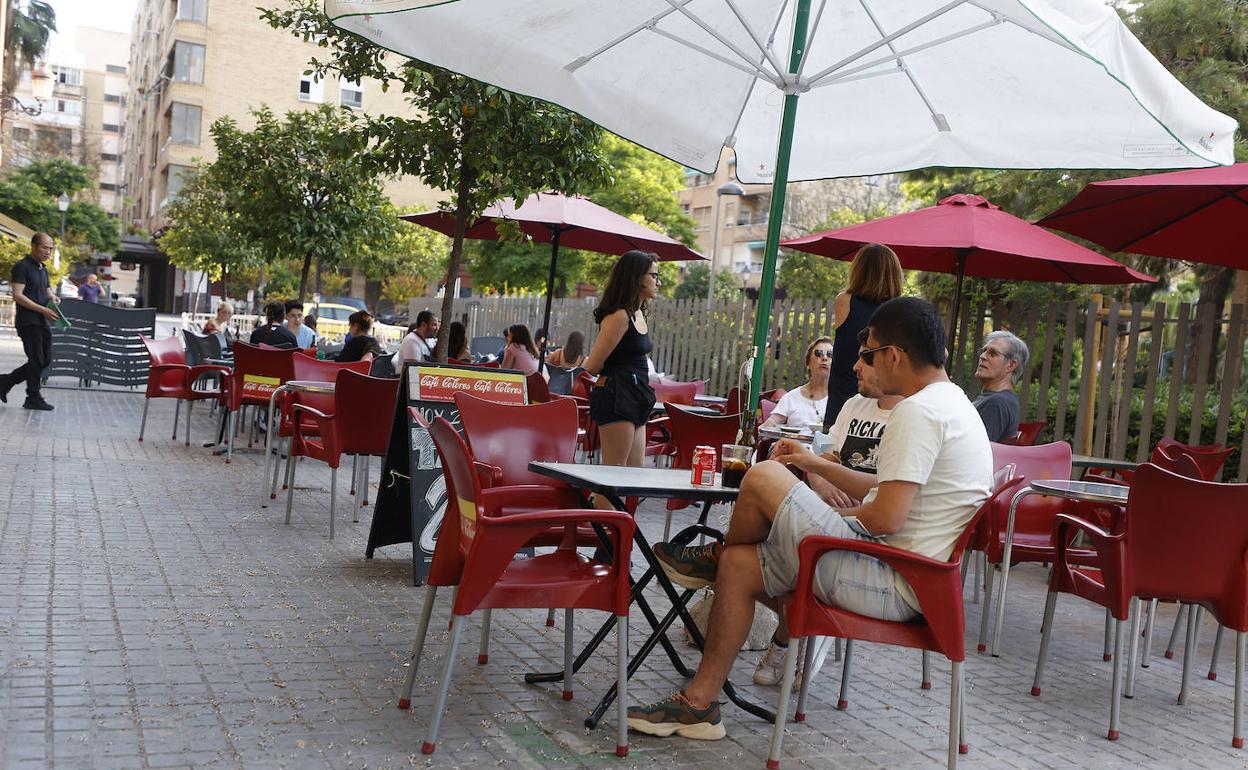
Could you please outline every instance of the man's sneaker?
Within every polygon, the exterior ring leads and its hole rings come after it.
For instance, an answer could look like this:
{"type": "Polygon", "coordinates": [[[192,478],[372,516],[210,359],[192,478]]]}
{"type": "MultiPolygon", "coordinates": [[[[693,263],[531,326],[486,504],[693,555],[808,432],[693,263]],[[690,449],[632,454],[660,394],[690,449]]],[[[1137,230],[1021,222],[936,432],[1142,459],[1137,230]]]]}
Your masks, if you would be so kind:
{"type": "Polygon", "coordinates": [[[717,543],[712,543],[700,546],[682,546],[661,542],[654,545],[653,550],[664,572],[675,583],[687,589],[699,589],[714,583],[717,575],[718,559],[723,546],[717,543]]]}
{"type": "Polygon", "coordinates": [[[27,399],[23,405],[23,408],[30,410],[47,411],[52,411],[55,407],[42,399],[27,399]]]}
{"type": "Polygon", "coordinates": [[[681,692],[677,692],[665,700],[646,706],[628,708],[627,724],[629,728],[649,735],[664,737],[673,735],[698,740],[718,740],[725,737],[726,732],[722,724],[719,702],[713,702],[705,709],[695,709],[681,692]]]}
{"type": "MultiPolygon", "coordinates": [[[[753,678],[754,683],[763,686],[775,686],[780,684],[783,674],[783,667],[788,647],[781,647],[773,640],[754,671],[753,678]]],[[[812,678],[818,674],[834,642],[833,637],[814,637],[815,649],[811,674],[812,678]]],[[[799,686],[803,675],[804,647],[807,641],[803,639],[800,643],[794,678],[794,687],[799,686]]]]}

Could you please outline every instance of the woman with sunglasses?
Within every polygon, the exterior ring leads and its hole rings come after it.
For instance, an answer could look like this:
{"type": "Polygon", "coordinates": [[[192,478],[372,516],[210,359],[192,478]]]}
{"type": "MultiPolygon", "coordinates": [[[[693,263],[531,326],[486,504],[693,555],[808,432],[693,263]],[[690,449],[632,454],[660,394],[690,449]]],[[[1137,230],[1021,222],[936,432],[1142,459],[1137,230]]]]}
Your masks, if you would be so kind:
{"type": "Polygon", "coordinates": [[[614,266],[593,316],[600,329],[584,365],[588,373],[599,376],[590,393],[590,415],[598,426],[604,465],[640,466],[644,460],[646,427],[656,400],[654,390],[649,386],[647,359],[652,347],[645,315],[650,301],[657,297],[660,284],[655,254],[634,250],[623,254],[614,266]]]}
{"type": "Polygon", "coordinates": [[[851,263],[847,288],[834,301],[835,334],[827,406],[822,419],[825,431],[834,423],[844,403],[858,393],[858,381],[853,368],[858,359],[858,332],[865,328],[873,312],[883,303],[901,295],[904,281],[904,274],[898,257],[888,246],[876,243],[861,246],[851,263]]]}
{"type": "Polygon", "coordinates": [[[833,354],[833,340],[826,336],[821,336],[809,344],[805,353],[805,365],[809,378],[800,388],[786,392],[763,425],[767,427],[785,425],[804,427],[822,422],[825,413],[828,397],[828,386],[833,354]]]}

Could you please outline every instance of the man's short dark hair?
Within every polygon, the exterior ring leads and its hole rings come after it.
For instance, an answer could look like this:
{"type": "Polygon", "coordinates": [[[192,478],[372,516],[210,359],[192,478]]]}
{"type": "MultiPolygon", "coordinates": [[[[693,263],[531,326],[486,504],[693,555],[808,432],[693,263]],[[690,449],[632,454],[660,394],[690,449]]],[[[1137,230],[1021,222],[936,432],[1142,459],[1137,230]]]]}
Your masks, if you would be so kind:
{"type": "Polygon", "coordinates": [[[298,310],[303,313],[304,307],[304,303],[297,300],[287,300],[284,305],[284,312],[287,314],[293,310],[298,310]]]}
{"type": "Polygon", "coordinates": [[[869,328],[863,327],[857,334],[857,340],[860,347],[868,347],[867,341],[869,334],[869,328]]]}
{"type": "Polygon", "coordinates": [[[285,314],[285,306],[282,302],[274,300],[266,304],[265,309],[265,319],[270,323],[281,323],[285,314]]]}
{"type": "Polygon", "coordinates": [[[913,297],[898,297],[885,302],[876,309],[867,324],[880,345],[894,345],[905,351],[916,368],[927,366],[942,366],[946,358],[946,338],[943,323],[935,307],[927,301],[913,297]]]}
{"type": "Polygon", "coordinates": [[[354,312],[349,316],[348,321],[349,325],[355,326],[366,332],[370,330],[373,319],[371,315],[367,311],[362,310],[354,312]]]}
{"type": "Polygon", "coordinates": [[[418,326],[429,324],[434,320],[435,314],[430,310],[426,309],[419,312],[416,318],[415,325],[418,326]]]}

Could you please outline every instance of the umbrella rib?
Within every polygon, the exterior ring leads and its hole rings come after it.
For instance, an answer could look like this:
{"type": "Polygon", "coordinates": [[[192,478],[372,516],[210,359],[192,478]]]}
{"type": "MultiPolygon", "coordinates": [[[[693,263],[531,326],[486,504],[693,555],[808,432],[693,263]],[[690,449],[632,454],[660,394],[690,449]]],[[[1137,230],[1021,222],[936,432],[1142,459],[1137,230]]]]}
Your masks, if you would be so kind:
{"type": "MultiPolygon", "coordinates": [[[[898,55],[897,62],[898,67],[906,74],[907,78],[928,109],[934,119],[938,112],[935,108],[912,72],[905,64],[904,60],[898,55]]],[[[868,4],[867,0],[858,0],[861,6],[881,36],[886,36],[884,28],[868,4]]],[[[899,54],[893,41],[887,43],[889,49],[894,55],[899,54]]]]}
{"type": "Polygon", "coordinates": [[[851,54],[814,75],[807,82],[813,85],[827,76],[860,59],[892,41],[965,4],[967,0],[951,0],[953,1],[929,13],[902,27],[897,31],[879,41],[868,45],[851,54]]]}
{"type": "MultiPolygon", "coordinates": [[[[926,50],[1004,23],[1004,19],[1000,17],[995,17],[990,20],[968,28],[872,61],[843,71],[833,77],[829,75],[811,81],[810,87],[815,88],[835,84],[853,75],[891,61],[901,62],[902,58],[921,51],[926,50]]],[[[887,36],[886,40],[895,39],[896,35],[887,36]]]]}
{"type": "MultiPolygon", "coordinates": [[[[573,72],[599,56],[644,30],[654,27],[659,21],[676,12],[677,7],[671,7],[653,16],[643,23],[636,26],[585,56],[579,57],[563,67],[566,71],[573,72]]],[[[681,4],[687,4],[693,0],[682,0],[681,4]]]]}
{"type": "MultiPolygon", "coordinates": [[[[758,79],[752,76],[746,86],[741,102],[741,105],[733,122],[732,127],[724,142],[725,146],[735,148],[736,138],[736,133],[747,107],[755,85],[758,79]]],[[[767,45],[773,44],[776,32],[783,18],[784,12],[787,7],[788,0],[783,0],[772,25],[767,45]]]]}
{"type": "Polygon", "coordinates": [[[772,75],[757,67],[748,67],[732,59],[712,51],[672,33],[654,26],[650,31],[655,34],[673,41],[715,60],[746,73],[755,79],[762,79],[770,82],[774,82],[772,75]]]}
{"type": "Polygon", "coordinates": [[[745,18],[733,0],[724,0],[754,43],[778,73],[784,69],[781,65],[770,45],[764,45],[758,35],[745,18]]]}
{"type": "Polygon", "coordinates": [[[1222,196],[1206,202],[1194,208],[1177,215],[1172,218],[1125,242],[1114,251],[1128,251],[1129,248],[1179,222],[1228,198],[1240,200],[1237,195],[1222,188],[1222,196]]]}
{"type": "MultiPolygon", "coordinates": [[[[691,21],[734,53],[750,66],[754,66],[753,61],[745,52],[706,22],[687,8],[688,2],[682,3],[677,0],[666,0],[666,2],[691,21]]],[[[782,85],[780,73],[776,72],[774,79],[769,73],[765,78],[778,85],[782,85]]],[[[658,31],[657,26],[653,30],[658,31]]]]}

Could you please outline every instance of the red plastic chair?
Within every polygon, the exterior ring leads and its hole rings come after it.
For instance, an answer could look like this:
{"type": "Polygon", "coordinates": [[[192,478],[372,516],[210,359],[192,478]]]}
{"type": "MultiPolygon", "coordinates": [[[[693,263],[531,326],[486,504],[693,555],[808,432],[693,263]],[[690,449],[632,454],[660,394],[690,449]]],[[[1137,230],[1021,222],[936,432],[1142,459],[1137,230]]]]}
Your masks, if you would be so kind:
{"type": "MultiPolygon", "coordinates": [[[[292,433],[286,468],[286,485],[287,495],[285,524],[290,525],[298,457],[309,457],[326,463],[331,469],[330,508],[330,539],[334,538],[336,511],[336,476],[343,454],[384,454],[388,446],[390,423],[399,382],[392,378],[374,378],[342,366],[338,372],[329,413],[305,403],[305,398],[311,394],[323,399],[321,394],[291,393],[292,433]],[[384,432],[377,427],[384,425],[384,432]]],[[[358,507],[353,516],[353,521],[358,522],[358,507]]]]}
{"type": "Polygon", "coordinates": [[[176,337],[155,339],[139,335],[148,352],[150,365],[138,441],[143,441],[150,400],[154,398],[176,398],[172,440],[176,440],[177,424],[181,403],[187,401],[185,440],[189,447],[192,405],[195,401],[219,398],[220,390],[216,388],[197,389],[194,384],[203,377],[220,377],[231,372],[228,367],[216,365],[199,365],[192,367],[187,365],[181,340],[176,337]]]}
{"type": "Polygon", "coordinates": [[[1223,447],[1217,444],[1201,446],[1183,444],[1169,439],[1163,439],[1154,450],[1153,461],[1158,460],[1158,454],[1176,464],[1182,455],[1187,455],[1195,464],[1199,470],[1199,475],[1194,477],[1209,481],[1217,481],[1227,458],[1235,451],[1236,447],[1223,447]]]}
{"type": "Polygon", "coordinates": [[[293,378],[293,358],[296,349],[264,348],[268,346],[254,346],[237,340],[233,345],[234,367],[229,377],[224,380],[220,404],[229,411],[228,438],[226,462],[231,462],[238,411],[247,406],[267,407],[273,390],[293,378]]]}
{"type": "Polygon", "coordinates": [[[692,406],[697,393],[699,383],[692,382],[684,383],[662,381],[651,384],[658,402],[692,406]]]}
{"type": "Polygon", "coordinates": [[[778,404],[778,401],[767,398],[761,398],[759,404],[761,412],[761,417],[760,424],[768,419],[778,404]]]}
{"type": "Polygon", "coordinates": [[[567,610],[564,645],[564,699],[572,697],[573,624],[571,614],[574,609],[596,609],[615,614],[617,626],[617,756],[627,756],[627,638],[629,603],[629,563],[635,523],[628,513],[600,510],[552,510],[497,516],[489,515],[483,503],[479,475],[469,450],[450,423],[438,416],[429,427],[442,461],[449,500],[458,500],[458,508],[444,519],[399,707],[408,709],[438,586],[458,585],[453,607],[450,636],[431,713],[429,734],[421,749],[425,755],[434,752],[465,620],[473,611],[500,608],[563,608],[567,610]],[[578,526],[598,524],[608,532],[614,556],[610,564],[596,561],[576,551],[575,543],[578,526]],[[514,556],[531,541],[556,526],[565,528],[565,539],[555,552],[517,560],[514,556]]]}
{"type": "Polygon", "coordinates": [[[1038,422],[1025,422],[1019,423],[1018,431],[1013,438],[1002,443],[1019,446],[1031,446],[1035,444],[1043,430],[1047,426],[1045,422],[1040,421],[1038,422]]]}
{"type": "MultiPolygon", "coordinates": [[[[791,693],[800,638],[830,635],[846,639],[838,710],[847,708],[847,691],[854,639],[924,650],[925,673],[928,651],[939,652],[951,660],[952,668],[949,720],[948,768],[956,768],[958,754],[966,752],[962,665],[965,660],[964,619],[960,569],[960,561],[980,519],[1003,505],[1022,481],[1007,465],[995,475],[993,492],[973,516],[954,546],[948,561],[939,561],[880,543],[822,536],[805,537],[799,546],[799,570],[795,591],[785,608],[790,636],[767,767],[771,770],[778,770],[788,702],[791,693]],[[823,603],[814,593],[814,571],[820,557],[832,551],[849,551],[873,557],[894,568],[913,588],[923,614],[910,622],[893,622],[865,616],[823,603]]],[[[815,647],[812,639],[805,645],[806,657],[794,721],[803,722],[815,647]]]]}
{"type": "Polygon", "coordinates": [[[529,404],[544,403],[551,401],[551,394],[547,382],[540,372],[536,372],[526,376],[527,386],[529,404]]]}
{"type": "MultiPolygon", "coordinates": [[[[1215,483],[1186,478],[1148,463],[1137,470],[1131,489],[1122,531],[1112,533],[1085,520],[1062,514],[1056,520],[1054,538],[1059,545],[1045,608],[1045,625],[1031,694],[1039,696],[1051,637],[1057,594],[1070,593],[1107,608],[1116,620],[1115,650],[1121,649],[1121,622],[1132,616],[1131,654],[1127,670],[1126,693],[1130,697],[1135,671],[1134,652],[1139,633],[1140,607],[1131,612],[1132,598],[1144,596],[1197,605],[1211,613],[1220,625],[1236,630],[1236,672],[1232,747],[1243,748],[1241,724],[1245,634],[1248,630],[1248,517],[1248,485],[1215,483]],[[1066,544],[1081,533],[1098,552],[1101,570],[1086,570],[1068,560],[1066,544]]],[[[1111,690],[1109,741],[1119,738],[1120,683],[1119,657],[1116,653],[1111,690]]],[[[1179,703],[1185,703],[1198,626],[1194,617],[1188,624],[1187,643],[1179,703]]]]}
{"type": "Polygon", "coordinates": [[[704,395],[706,392],[707,380],[680,381],[663,377],[659,379],[659,384],[666,386],[671,385],[680,386],[693,385],[695,395],[704,395]]]}

